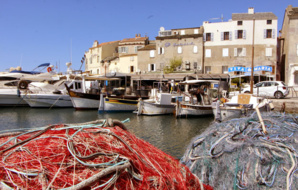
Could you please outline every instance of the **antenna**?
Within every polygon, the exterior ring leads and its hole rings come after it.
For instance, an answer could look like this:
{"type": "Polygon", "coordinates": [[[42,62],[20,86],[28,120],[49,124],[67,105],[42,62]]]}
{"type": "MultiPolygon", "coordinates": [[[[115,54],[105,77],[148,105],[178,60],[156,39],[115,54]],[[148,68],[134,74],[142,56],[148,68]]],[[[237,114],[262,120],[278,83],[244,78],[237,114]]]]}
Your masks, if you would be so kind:
{"type": "Polygon", "coordinates": [[[221,19],[221,21],[222,23],[224,18],[222,13],[220,18],[211,18],[208,20],[216,20],[221,19]]]}

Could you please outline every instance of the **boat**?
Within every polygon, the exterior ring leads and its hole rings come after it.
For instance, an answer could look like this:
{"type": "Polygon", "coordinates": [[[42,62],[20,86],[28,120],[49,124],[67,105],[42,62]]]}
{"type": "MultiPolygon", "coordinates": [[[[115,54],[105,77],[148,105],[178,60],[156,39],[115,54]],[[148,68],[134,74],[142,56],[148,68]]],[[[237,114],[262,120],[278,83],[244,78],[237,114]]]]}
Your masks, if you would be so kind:
{"type": "Polygon", "coordinates": [[[137,109],[137,105],[139,101],[139,97],[135,96],[124,96],[120,97],[114,96],[106,96],[103,94],[101,94],[99,106],[98,111],[99,113],[108,112],[131,112],[136,110],[137,109]]]}
{"type": "Polygon", "coordinates": [[[231,97],[231,98],[228,102],[217,100],[219,101],[213,102],[212,107],[213,113],[216,121],[222,121],[231,119],[235,118],[239,118],[243,116],[247,116],[251,114],[256,111],[257,108],[260,111],[269,111],[274,109],[272,102],[272,101],[266,98],[257,97],[250,94],[238,94],[238,95],[231,97]]]}
{"type": "Polygon", "coordinates": [[[209,115],[213,115],[212,107],[212,103],[214,99],[218,97],[218,86],[220,81],[214,80],[188,80],[178,83],[181,85],[185,85],[186,92],[184,92],[184,100],[183,98],[181,102],[178,99],[176,108],[175,113],[176,118],[183,117],[205,116],[209,115]],[[188,88],[190,88],[189,92],[188,88]]]}
{"type": "Polygon", "coordinates": [[[0,76],[0,106],[28,106],[27,102],[23,99],[21,95],[25,93],[28,89],[28,87],[31,82],[38,81],[53,81],[57,80],[53,77],[56,74],[53,72],[47,72],[43,73],[40,71],[36,71],[36,68],[40,69],[46,67],[51,69],[53,67],[48,63],[44,63],[35,68],[33,71],[22,71],[21,68],[16,69],[9,72],[2,73],[0,76]]]}
{"type": "Polygon", "coordinates": [[[139,102],[137,112],[136,110],[137,115],[159,115],[174,114],[176,103],[173,103],[172,100],[172,94],[168,93],[158,93],[156,88],[155,90],[155,88],[151,90],[151,98],[146,100],[140,99],[139,102]]]}
{"type": "Polygon", "coordinates": [[[65,85],[66,85],[71,89],[74,91],[82,91],[82,89],[77,87],[81,86],[77,84],[81,82],[78,80],[71,80],[73,81],[65,80],[61,80],[53,84],[46,84],[42,86],[42,84],[34,82],[30,84],[30,88],[32,86],[40,87],[38,91],[33,92],[30,90],[26,92],[26,93],[22,95],[23,99],[28,103],[30,107],[35,108],[50,108],[55,107],[64,108],[73,107],[73,105],[66,89],[65,85]]]}

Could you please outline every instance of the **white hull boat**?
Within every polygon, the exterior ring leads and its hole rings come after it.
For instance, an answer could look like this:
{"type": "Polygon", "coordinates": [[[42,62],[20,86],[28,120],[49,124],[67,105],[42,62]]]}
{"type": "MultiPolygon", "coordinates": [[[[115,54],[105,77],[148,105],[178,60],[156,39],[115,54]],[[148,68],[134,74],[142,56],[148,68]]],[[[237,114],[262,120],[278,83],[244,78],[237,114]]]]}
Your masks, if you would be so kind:
{"type": "Polygon", "coordinates": [[[0,106],[28,106],[27,102],[24,100],[22,98],[20,94],[22,93],[15,88],[8,88],[6,89],[0,89],[0,106]]]}
{"type": "Polygon", "coordinates": [[[154,99],[142,100],[140,100],[138,106],[137,115],[157,115],[174,114],[176,104],[171,102],[172,95],[167,93],[163,93],[159,94],[160,98],[157,99],[159,100],[154,99]]]}
{"type": "Polygon", "coordinates": [[[183,117],[196,116],[200,116],[213,115],[212,105],[202,105],[184,104],[178,103],[176,107],[176,117],[183,117]]]}
{"type": "Polygon", "coordinates": [[[230,101],[226,103],[222,103],[219,101],[213,103],[212,107],[214,116],[215,116],[215,120],[220,121],[228,120],[231,119],[235,118],[239,118],[243,116],[248,116],[253,113],[253,112],[256,111],[257,106],[260,111],[269,111],[273,109],[273,105],[271,101],[265,98],[262,98],[256,97],[250,94],[240,94],[232,97],[230,101]]]}
{"type": "Polygon", "coordinates": [[[69,96],[70,95],[62,94],[30,94],[26,95],[22,95],[24,96],[24,100],[28,103],[30,107],[37,108],[44,108],[61,107],[59,108],[66,107],[73,107],[73,105],[69,96]]]}

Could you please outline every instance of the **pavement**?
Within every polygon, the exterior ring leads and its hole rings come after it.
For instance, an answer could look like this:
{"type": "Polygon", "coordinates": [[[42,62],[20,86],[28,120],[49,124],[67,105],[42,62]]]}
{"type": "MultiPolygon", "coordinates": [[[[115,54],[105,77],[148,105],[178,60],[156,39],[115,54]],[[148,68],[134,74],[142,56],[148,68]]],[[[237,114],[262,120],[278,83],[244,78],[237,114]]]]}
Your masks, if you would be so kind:
{"type": "Polygon", "coordinates": [[[279,111],[289,113],[298,113],[298,94],[290,92],[290,94],[284,98],[282,99],[271,99],[273,103],[275,112],[276,111],[279,111]]]}

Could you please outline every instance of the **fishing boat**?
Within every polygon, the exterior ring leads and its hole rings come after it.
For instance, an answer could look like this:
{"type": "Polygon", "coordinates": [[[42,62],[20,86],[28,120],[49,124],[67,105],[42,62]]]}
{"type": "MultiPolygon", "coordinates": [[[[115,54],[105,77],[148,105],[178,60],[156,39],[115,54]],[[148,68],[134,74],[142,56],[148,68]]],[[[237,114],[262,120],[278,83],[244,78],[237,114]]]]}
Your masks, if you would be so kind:
{"type": "Polygon", "coordinates": [[[213,115],[212,107],[212,103],[214,99],[218,97],[218,87],[219,81],[215,80],[188,80],[178,83],[181,85],[185,85],[186,87],[185,86],[186,91],[184,93],[184,99],[181,101],[177,101],[177,107],[176,105],[175,115],[177,118],[180,117],[187,117],[200,116],[213,115]]]}
{"type": "Polygon", "coordinates": [[[151,98],[146,100],[140,99],[139,102],[137,112],[136,110],[137,115],[158,115],[173,114],[175,110],[176,103],[173,103],[172,100],[172,94],[168,93],[159,93],[158,94],[157,89],[152,89],[151,92],[152,97],[151,98]]]}
{"type": "Polygon", "coordinates": [[[235,96],[234,96],[227,102],[222,101],[218,100],[217,102],[213,102],[212,107],[213,113],[216,121],[222,121],[234,118],[239,118],[243,116],[247,116],[251,114],[258,109],[260,110],[258,111],[269,111],[274,109],[274,108],[272,103],[273,102],[266,98],[257,97],[250,94],[239,94],[235,96]]]}
{"type": "Polygon", "coordinates": [[[98,112],[100,113],[107,112],[131,112],[136,110],[137,108],[138,101],[139,97],[133,96],[124,96],[120,97],[114,96],[104,96],[104,94],[101,94],[98,112]]]}

